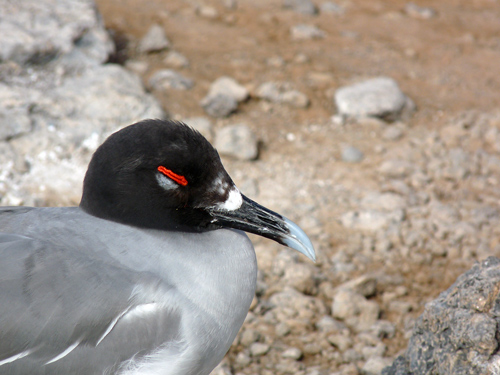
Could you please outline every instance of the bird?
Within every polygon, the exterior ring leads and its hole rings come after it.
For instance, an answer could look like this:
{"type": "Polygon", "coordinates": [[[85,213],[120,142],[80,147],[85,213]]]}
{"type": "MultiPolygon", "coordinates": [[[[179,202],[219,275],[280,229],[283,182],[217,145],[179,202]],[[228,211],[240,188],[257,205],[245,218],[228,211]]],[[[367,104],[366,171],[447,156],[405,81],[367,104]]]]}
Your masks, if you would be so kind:
{"type": "Polygon", "coordinates": [[[77,374],[126,375],[208,375],[219,363],[229,349],[244,321],[255,293],[257,273],[256,255],[252,244],[245,232],[257,234],[299,251],[315,262],[315,250],[308,236],[289,219],[258,204],[241,193],[224,168],[217,151],[199,132],[183,123],[170,120],[148,119],[125,127],[109,136],[93,154],[84,178],[82,197],[78,207],[0,207],[0,374],[19,375],[77,374]]]}

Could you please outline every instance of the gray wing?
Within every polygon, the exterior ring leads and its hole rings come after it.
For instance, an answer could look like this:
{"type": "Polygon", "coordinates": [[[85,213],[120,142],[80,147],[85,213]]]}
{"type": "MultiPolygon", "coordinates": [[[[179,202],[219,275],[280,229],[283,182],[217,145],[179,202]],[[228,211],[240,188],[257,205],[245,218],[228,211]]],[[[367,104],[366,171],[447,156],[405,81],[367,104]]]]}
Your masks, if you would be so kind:
{"type": "Polygon", "coordinates": [[[118,317],[134,305],[134,301],[130,300],[135,283],[136,276],[131,272],[116,266],[89,259],[84,253],[50,243],[20,235],[0,233],[0,364],[28,354],[31,359],[37,359],[42,363],[46,363],[75,344],[96,346],[100,340],[112,326],[118,317]]]}

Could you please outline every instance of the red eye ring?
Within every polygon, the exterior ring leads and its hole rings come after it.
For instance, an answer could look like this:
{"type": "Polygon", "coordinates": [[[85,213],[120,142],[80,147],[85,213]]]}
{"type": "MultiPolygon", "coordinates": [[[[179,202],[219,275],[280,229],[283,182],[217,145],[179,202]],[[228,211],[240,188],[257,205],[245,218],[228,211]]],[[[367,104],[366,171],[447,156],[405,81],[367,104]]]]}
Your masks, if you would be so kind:
{"type": "Polygon", "coordinates": [[[163,166],[160,166],[156,169],[160,172],[182,186],[187,186],[188,182],[184,176],[180,175],[179,175],[168,169],[163,166]]]}

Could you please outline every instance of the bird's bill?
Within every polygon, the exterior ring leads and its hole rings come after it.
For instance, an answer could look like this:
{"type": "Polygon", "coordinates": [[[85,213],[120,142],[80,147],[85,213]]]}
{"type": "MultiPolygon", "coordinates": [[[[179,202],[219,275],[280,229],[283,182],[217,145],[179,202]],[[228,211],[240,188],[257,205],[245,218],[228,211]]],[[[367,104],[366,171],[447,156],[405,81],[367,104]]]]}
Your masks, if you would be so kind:
{"type": "Polygon", "coordinates": [[[316,255],[312,243],[303,230],[297,225],[283,216],[264,207],[243,195],[242,196],[243,200],[241,206],[235,210],[229,210],[215,209],[208,211],[213,219],[212,224],[238,229],[268,238],[298,251],[314,261],[316,260],[316,255]]]}

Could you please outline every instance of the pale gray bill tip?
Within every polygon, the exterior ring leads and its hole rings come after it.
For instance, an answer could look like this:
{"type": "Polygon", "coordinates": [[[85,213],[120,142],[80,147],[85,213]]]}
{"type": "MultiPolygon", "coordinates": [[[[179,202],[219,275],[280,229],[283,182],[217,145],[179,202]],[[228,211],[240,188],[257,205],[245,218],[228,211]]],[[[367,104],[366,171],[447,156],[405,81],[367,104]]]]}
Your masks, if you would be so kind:
{"type": "Polygon", "coordinates": [[[283,219],[287,226],[289,230],[290,234],[282,239],[287,246],[296,250],[303,254],[313,261],[316,262],[316,254],[312,243],[304,231],[296,224],[287,218],[283,217],[283,219]]]}

